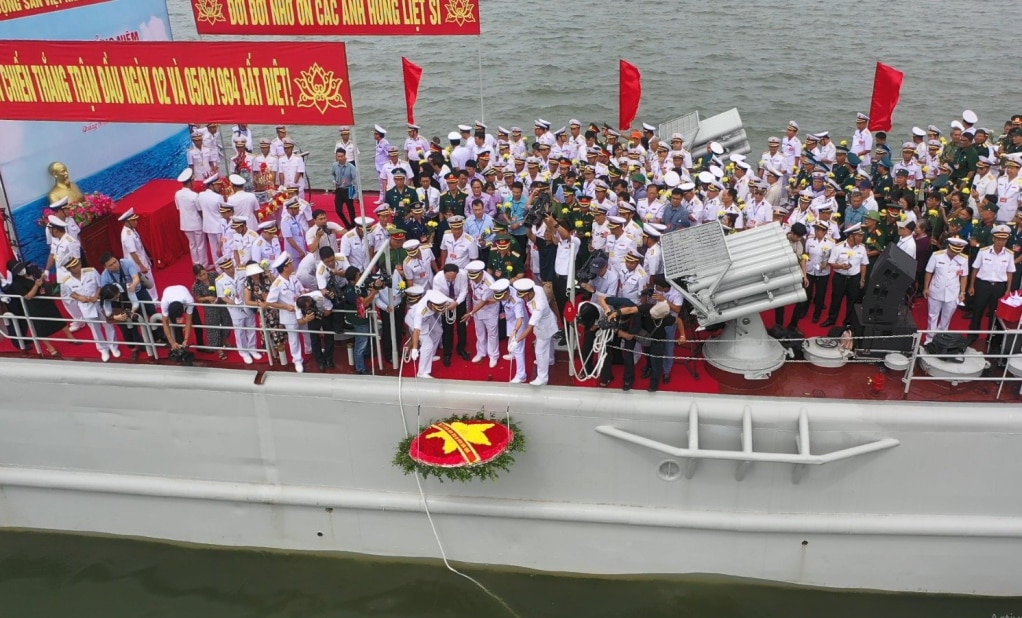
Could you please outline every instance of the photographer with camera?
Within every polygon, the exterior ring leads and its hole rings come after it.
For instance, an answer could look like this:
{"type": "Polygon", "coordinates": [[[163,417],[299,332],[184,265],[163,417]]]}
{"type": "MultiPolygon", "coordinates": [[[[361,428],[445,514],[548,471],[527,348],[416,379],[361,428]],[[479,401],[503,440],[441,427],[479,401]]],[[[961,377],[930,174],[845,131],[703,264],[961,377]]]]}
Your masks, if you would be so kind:
{"type": "Polygon", "coordinates": [[[333,326],[333,303],[317,290],[301,295],[296,302],[298,317],[297,321],[299,329],[313,331],[310,335],[312,354],[320,371],[324,372],[335,367],[334,358],[335,340],[333,326]]]}
{"type": "MultiPolygon", "coordinates": [[[[629,299],[621,297],[603,297],[598,300],[606,316],[605,320],[599,324],[599,328],[614,329],[615,339],[611,346],[618,347],[622,350],[622,360],[625,368],[623,390],[628,391],[633,387],[635,379],[635,355],[633,354],[636,344],[641,344],[647,355],[647,366],[642,376],[650,380],[648,391],[653,392],[658,390],[661,377],[663,373],[663,361],[667,329],[669,325],[674,325],[676,329],[681,329],[677,342],[682,344],[685,340],[683,325],[680,318],[672,315],[670,305],[666,300],[638,305],[629,299]]],[[[607,386],[613,379],[611,364],[604,364],[599,383],[601,387],[607,386]]]]}
{"type": "Polygon", "coordinates": [[[602,252],[596,252],[588,268],[579,280],[582,288],[591,294],[595,303],[599,298],[607,296],[617,296],[620,280],[620,275],[618,270],[611,267],[608,260],[602,252]]]}
{"type": "MultiPolygon", "coordinates": [[[[62,331],[71,342],[75,339],[71,334],[55,301],[41,297],[52,295],[53,291],[48,287],[46,274],[36,265],[13,259],[6,264],[10,278],[2,285],[2,293],[12,295],[4,302],[6,311],[24,319],[27,305],[36,336],[42,338],[52,337],[57,333],[62,331]]],[[[42,344],[51,357],[58,357],[59,353],[50,341],[43,340],[42,344]]],[[[29,333],[28,324],[19,319],[18,325],[23,337],[29,333]]],[[[15,337],[14,320],[9,320],[7,331],[11,337],[15,337]]],[[[14,341],[15,346],[26,351],[30,344],[23,341],[14,341]]]]}
{"type": "MultiPolygon", "coordinates": [[[[138,312],[137,303],[133,303],[128,294],[117,283],[109,283],[100,288],[100,299],[101,313],[105,318],[108,324],[116,326],[121,333],[123,339],[132,351],[132,361],[138,361],[143,347],[143,339],[137,323],[144,320],[138,312]]],[[[112,332],[108,338],[113,339],[112,332]]]]}
{"type": "Polygon", "coordinates": [[[335,309],[346,311],[344,318],[352,327],[355,333],[353,356],[355,372],[364,376],[367,372],[365,359],[368,353],[370,326],[370,321],[373,317],[375,300],[379,292],[390,285],[390,278],[381,274],[370,275],[361,286],[355,285],[363,273],[356,267],[352,266],[345,270],[343,276],[346,284],[340,291],[335,309]]]}
{"type": "Polygon", "coordinates": [[[312,212],[313,220],[313,224],[306,233],[306,239],[307,247],[310,252],[317,252],[319,248],[328,246],[333,250],[335,254],[339,252],[340,237],[344,234],[344,228],[338,224],[328,220],[326,211],[321,209],[317,209],[312,212]]]}
{"type": "Polygon", "coordinates": [[[164,335],[171,348],[170,358],[187,366],[191,365],[195,355],[188,349],[193,327],[194,299],[187,287],[180,285],[175,285],[164,288],[160,304],[164,335]]]}

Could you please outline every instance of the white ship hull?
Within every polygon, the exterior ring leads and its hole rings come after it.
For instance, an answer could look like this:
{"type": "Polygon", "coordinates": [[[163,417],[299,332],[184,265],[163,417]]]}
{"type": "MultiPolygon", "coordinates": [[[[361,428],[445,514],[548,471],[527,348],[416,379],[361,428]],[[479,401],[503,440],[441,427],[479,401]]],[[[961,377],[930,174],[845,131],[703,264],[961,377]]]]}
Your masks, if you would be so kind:
{"type": "Polygon", "coordinates": [[[270,374],[262,385],[247,371],[0,360],[7,395],[0,403],[0,527],[103,533],[206,544],[421,558],[441,557],[416,482],[390,464],[398,441],[420,422],[481,407],[502,415],[508,406],[529,441],[511,470],[494,483],[423,483],[424,494],[447,556],[458,562],[599,575],[711,573],[816,586],[1008,596],[1022,594],[1022,497],[1017,489],[1022,472],[1022,415],[1009,406],[862,402],[581,391],[577,389],[445,381],[403,382],[404,416],[397,402],[397,379],[270,374]],[[614,437],[607,427],[684,448],[695,428],[703,458],[698,464],[614,437]],[[848,458],[802,466],[751,459],[796,459],[799,441],[814,456],[851,449],[848,458]],[[883,445],[871,453],[854,450],[870,443],[883,445]],[[664,480],[657,472],[678,472],[676,480],[664,480]]]}

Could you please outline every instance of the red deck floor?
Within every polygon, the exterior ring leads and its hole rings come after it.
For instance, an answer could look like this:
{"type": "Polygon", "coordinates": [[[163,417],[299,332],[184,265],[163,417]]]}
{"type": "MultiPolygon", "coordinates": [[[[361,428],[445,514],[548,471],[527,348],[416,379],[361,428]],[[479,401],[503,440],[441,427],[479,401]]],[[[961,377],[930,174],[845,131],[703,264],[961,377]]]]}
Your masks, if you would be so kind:
{"type": "MultiPolygon", "coordinates": [[[[903,393],[904,385],[900,375],[886,375],[884,387],[876,392],[870,382],[885,370],[878,364],[851,363],[840,369],[821,369],[807,363],[788,363],[766,381],[747,381],[722,375],[723,384],[714,377],[716,371],[702,360],[680,361],[675,362],[671,383],[661,385],[661,391],[733,394],[803,398],[882,400],[993,402],[999,385],[995,382],[972,382],[953,387],[946,382],[914,381],[908,396],[903,393]]],[[[440,361],[434,363],[434,378],[507,382],[512,376],[511,362],[502,359],[492,371],[486,361],[474,365],[454,355],[451,367],[444,367],[440,361]]],[[[269,365],[265,362],[246,367],[235,353],[230,354],[228,361],[219,361],[214,354],[198,351],[195,365],[202,366],[253,369],[265,371],[294,371],[292,366],[269,365]]],[[[191,286],[192,280],[190,259],[186,256],[156,272],[160,287],[177,284],[191,286]]],[[[54,343],[65,360],[99,362],[99,354],[91,343],[77,344],[62,341],[54,343]]],[[[585,388],[597,388],[595,381],[579,383],[569,376],[566,353],[561,352],[550,372],[550,383],[556,385],[578,384],[585,388]]],[[[35,352],[19,352],[8,339],[0,341],[0,357],[36,358],[35,352]]],[[[338,345],[335,352],[337,368],[329,372],[342,374],[353,373],[343,346],[338,345]]],[[[327,211],[335,221],[332,195],[314,194],[310,197],[314,205],[327,211]]],[[[1018,386],[1008,383],[999,401],[1009,403],[1021,402],[1018,386]]],[[[825,335],[825,329],[805,318],[801,323],[806,337],[825,335]]],[[[912,310],[917,324],[926,325],[926,305],[919,301],[912,310]]],[[[621,389],[623,368],[615,366],[615,379],[608,388],[621,389]]],[[[969,323],[958,313],[952,321],[951,329],[965,329],[969,323]]],[[[144,354],[140,362],[167,364],[166,351],[161,350],[161,358],[155,361],[144,354]]],[[[695,356],[690,346],[679,346],[677,356],[695,356]]],[[[130,363],[130,353],[124,353],[120,359],[111,359],[110,364],[130,363]]],[[[763,313],[764,324],[773,325],[773,310],[763,313]]],[[[396,370],[386,365],[377,375],[396,375],[396,370]]],[[[639,378],[634,386],[635,390],[645,390],[648,381],[639,378]]],[[[317,373],[315,363],[305,362],[306,372],[317,373]]],[[[474,339],[470,330],[468,350],[474,352],[474,339]]],[[[412,367],[406,366],[405,377],[415,376],[412,367]]],[[[85,328],[78,335],[88,339],[89,331],[85,328]]],[[[375,195],[366,199],[371,204],[375,195]]],[[[532,363],[531,350],[528,363],[532,363]]]]}

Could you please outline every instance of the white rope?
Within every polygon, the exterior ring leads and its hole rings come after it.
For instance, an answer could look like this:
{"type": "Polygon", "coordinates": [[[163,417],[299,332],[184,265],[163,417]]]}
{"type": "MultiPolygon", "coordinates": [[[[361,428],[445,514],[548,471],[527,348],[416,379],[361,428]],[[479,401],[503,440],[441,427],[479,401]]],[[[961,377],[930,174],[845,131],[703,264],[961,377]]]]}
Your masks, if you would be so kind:
{"type": "MultiPolygon", "coordinates": [[[[508,613],[517,618],[522,618],[502,598],[473,577],[458,570],[450,564],[443,544],[441,540],[426,499],[421,476],[418,471],[414,471],[414,476],[420,496],[420,500],[441,555],[443,563],[449,571],[470,581],[506,609],[508,613]]],[[[403,394],[403,370],[406,360],[410,360],[410,350],[406,347],[402,352],[398,376],[398,391],[399,409],[406,438],[410,435],[405,414],[403,394]]],[[[418,431],[422,432],[421,415],[421,401],[418,388],[418,369],[415,374],[417,403],[416,420],[418,431]]],[[[510,403],[509,396],[508,411],[508,423],[510,419],[509,407],[510,403]]],[[[436,321],[434,328],[440,323],[436,321]]]]}

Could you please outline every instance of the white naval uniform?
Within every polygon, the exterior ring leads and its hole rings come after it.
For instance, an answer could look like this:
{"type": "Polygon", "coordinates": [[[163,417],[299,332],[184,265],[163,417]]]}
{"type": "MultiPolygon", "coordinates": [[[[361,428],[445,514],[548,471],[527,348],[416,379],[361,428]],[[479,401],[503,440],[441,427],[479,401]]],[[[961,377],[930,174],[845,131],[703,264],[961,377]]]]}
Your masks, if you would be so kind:
{"type": "Polygon", "coordinates": [[[637,305],[639,304],[641,291],[646,287],[649,279],[649,275],[642,267],[637,265],[634,269],[630,270],[626,267],[621,269],[620,274],[618,296],[627,298],[637,305]]]}
{"type": "MultiPolygon", "coordinates": [[[[537,376],[533,383],[535,385],[543,385],[549,382],[549,367],[554,361],[552,341],[558,329],[557,319],[549,304],[545,292],[541,287],[537,287],[533,294],[533,298],[526,303],[526,308],[529,315],[528,324],[532,326],[535,339],[535,353],[537,368],[537,376]]],[[[524,341],[517,344],[522,346],[524,341]]]]}
{"type": "Polygon", "coordinates": [[[240,234],[236,232],[232,231],[231,242],[231,249],[234,253],[234,260],[236,265],[245,265],[253,259],[253,248],[256,242],[261,237],[254,231],[248,228],[244,234],[240,234]]]}
{"type": "Polygon", "coordinates": [[[210,262],[207,256],[206,238],[203,231],[203,212],[199,200],[199,194],[186,185],[175,193],[175,205],[179,212],[180,228],[188,240],[191,259],[193,264],[201,264],[208,267],[210,262]]]}
{"type": "MultiPolygon", "coordinates": [[[[293,274],[289,279],[279,274],[271,285],[266,297],[266,303],[280,303],[294,307],[298,297],[304,291],[301,284],[293,274]]],[[[279,315],[280,323],[287,331],[289,351],[296,370],[300,371],[303,366],[303,361],[301,339],[298,332],[297,311],[291,310],[279,309],[279,315]]],[[[282,364],[286,364],[286,360],[281,358],[282,364]]]]}
{"type": "Polygon", "coordinates": [[[1017,175],[1014,179],[1010,179],[1006,174],[997,179],[996,190],[998,197],[996,221],[1000,223],[1006,223],[1014,220],[1022,197],[1022,175],[1017,175]]]}
{"type": "MultiPolygon", "coordinates": [[[[968,258],[962,253],[953,256],[949,251],[935,251],[931,255],[926,267],[926,272],[931,274],[930,285],[927,291],[928,313],[928,330],[932,331],[937,330],[942,331],[948,328],[962,293],[961,279],[969,274],[968,258]]],[[[928,344],[932,341],[934,334],[928,333],[923,343],[928,344]]]]}
{"type": "Polygon", "coordinates": [[[187,165],[192,168],[194,180],[204,180],[213,174],[213,170],[218,166],[219,160],[219,154],[217,149],[213,148],[198,148],[192,147],[186,152],[187,165]]]}
{"type": "Polygon", "coordinates": [[[651,276],[664,273],[663,252],[661,244],[659,242],[647,248],[644,257],[642,268],[651,276]]]}
{"type": "Polygon", "coordinates": [[[487,356],[492,362],[497,362],[499,355],[499,344],[498,327],[500,308],[500,303],[493,301],[493,293],[490,287],[494,282],[493,277],[484,271],[478,281],[469,280],[470,310],[474,310],[488,300],[492,302],[475,312],[473,316],[473,323],[476,339],[476,358],[487,356]]]}
{"type": "Polygon", "coordinates": [[[248,229],[253,230],[257,229],[259,222],[256,214],[260,206],[258,200],[253,193],[245,191],[238,191],[226,199],[226,203],[234,207],[234,216],[246,217],[248,229]]]}
{"type": "Polygon", "coordinates": [[[360,227],[349,231],[341,237],[338,258],[343,260],[344,267],[355,266],[361,271],[364,270],[369,261],[368,243],[359,233],[360,227]]]}
{"type": "Polygon", "coordinates": [[[873,147],[873,134],[867,129],[855,131],[852,138],[852,143],[850,148],[850,152],[857,154],[861,157],[861,167],[868,169],[872,161],[873,147]],[[866,155],[861,155],[862,151],[866,155]]]}
{"type": "Polygon", "coordinates": [[[911,235],[899,237],[896,246],[915,260],[916,257],[916,246],[914,236],[910,234],[911,235]]]}
{"type": "Polygon", "coordinates": [[[292,216],[290,212],[286,212],[281,216],[280,227],[281,235],[285,251],[297,262],[300,262],[307,253],[306,235],[309,226],[305,219],[300,213],[296,216],[292,216]],[[289,239],[293,239],[298,248],[291,245],[289,239]]]}
{"type": "Polygon", "coordinates": [[[251,258],[254,262],[261,263],[264,259],[272,263],[282,252],[279,243],[276,238],[267,239],[260,234],[258,238],[252,243],[251,258]]]}
{"type": "Polygon", "coordinates": [[[88,325],[93,337],[97,350],[101,352],[113,350],[117,348],[114,325],[100,321],[105,319],[105,315],[101,310],[100,302],[86,302],[78,300],[72,298],[72,294],[88,297],[97,295],[101,287],[100,277],[94,268],[81,268],[80,278],[75,278],[69,271],[64,279],[60,280],[61,294],[65,304],[72,303],[77,306],[80,317],[89,321],[88,325]]]}
{"type": "MultiPolygon", "coordinates": [[[[223,217],[219,211],[220,206],[224,203],[223,197],[214,191],[204,190],[197,195],[197,202],[202,214],[202,231],[205,237],[205,242],[209,247],[212,253],[213,261],[217,260],[222,255],[223,217]]],[[[203,263],[208,260],[203,259],[203,263]]]]}
{"type": "Polygon", "coordinates": [[[223,272],[215,279],[216,296],[226,303],[234,329],[235,344],[240,354],[249,354],[258,353],[256,346],[257,337],[255,329],[256,323],[255,312],[244,305],[244,293],[246,276],[237,268],[233,277],[223,272]]]}
{"type": "MultiPolygon", "coordinates": [[[[69,271],[64,267],[64,263],[72,257],[81,258],[81,245],[71,234],[66,233],[58,240],[54,239],[50,246],[50,252],[53,257],[56,268],[56,282],[62,282],[70,276],[69,271]]],[[[81,320],[83,316],[77,302],[68,300],[69,297],[63,297],[62,302],[75,323],[81,320]]]]}
{"type": "MultiPolygon", "coordinates": [[[[423,251],[420,250],[419,254],[415,257],[407,256],[403,263],[402,267],[403,273],[402,278],[408,283],[408,287],[418,285],[427,291],[431,289],[434,274],[432,271],[431,260],[423,255],[423,251]]],[[[430,258],[433,255],[429,253],[430,258]]]]}
{"type": "MultiPolygon", "coordinates": [[[[125,225],[121,231],[121,235],[122,255],[127,259],[133,259],[132,254],[136,254],[144,267],[149,271],[147,274],[154,284],[152,288],[147,288],[153,301],[158,301],[158,287],[155,282],[155,278],[153,272],[152,262],[143,245],[140,235],[134,230],[125,225]]],[[[136,266],[140,265],[136,261],[136,266]]]]}
{"type": "MultiPolygon", "coordinates": [[[[524,302],[517,294],[513,287],[509,292],[507,300],[502,301],[506,324],[506,333],[510,341],[524,331],[528,322],[528,316],[524,302]],[[522,324],[517,325],[520,319],[522,324]]],[[[516,372],[512,380],[516,382],[524,382],[527,378],[526,353],[525,344],[519,344],[512,349],[508,349],[514,360],[516,372]]]]}
{"type": "Polygon", "coordinates": [[[291,157],[281,156],[278,161],[278,172],[281,177],[282,183],[285,187],[294,188],[298,188],[298,198],[304,200],[305,194],[305,188],[306,182],[304,176],[306,171],[304,159],[300,156],[292,152],[291,157]],[[299,173],[303,175],[301,180],[298,179],[299,173]]]}
{"type": "Polygon", "coordinates": [[[624,260],[629,251],[633,249],[632,241],[630,237],[623,233],[619,237],[615,237],[613,234],[607,239],[606,250],[608,254],[608,260],[610,268],[621,269],[624,267],[624,260]]]}
{"type": "MultiPolygon", "coordinates": [[[[431,377],[433,359],[442,338],[441,314],[430,309],[424,298],[409,309],[410,323],[408,324],[410,333],[419,330],[419,353],[417,377],[431,377]]],[[[451,300],[445,297],[447,303],[451,300]]]]}
{"type": "Polygon", "coordinates": [[[444,233],[441,243],[441,250],[447,252],[445,265],[454,263],[462,270],[466,268],[468,263],[478,258],[478,245],[472,236],[463,232],[460,237],[455,238],[453,233],[449,230],[444,233]]]}

